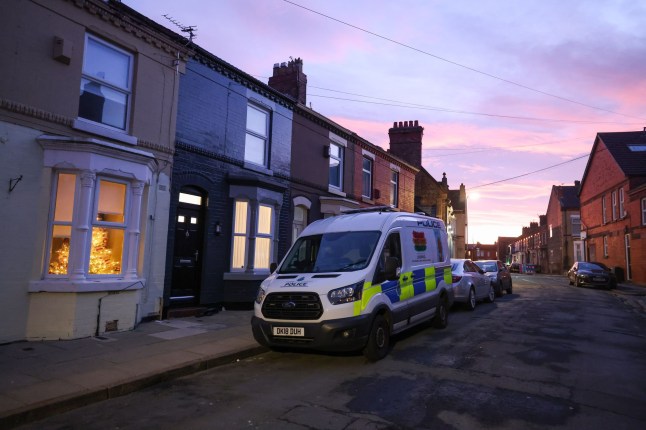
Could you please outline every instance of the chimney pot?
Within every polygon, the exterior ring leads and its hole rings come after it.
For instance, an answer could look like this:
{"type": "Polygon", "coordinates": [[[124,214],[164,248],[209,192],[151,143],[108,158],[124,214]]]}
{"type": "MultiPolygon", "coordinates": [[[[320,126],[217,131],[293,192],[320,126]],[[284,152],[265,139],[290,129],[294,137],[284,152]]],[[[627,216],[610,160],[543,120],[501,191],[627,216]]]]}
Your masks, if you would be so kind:
{"type": "Polygon", "coordinates": [[[415,120],[415,126],[416,128],[419,124],[418,125],[418,120],[415,120]]]}

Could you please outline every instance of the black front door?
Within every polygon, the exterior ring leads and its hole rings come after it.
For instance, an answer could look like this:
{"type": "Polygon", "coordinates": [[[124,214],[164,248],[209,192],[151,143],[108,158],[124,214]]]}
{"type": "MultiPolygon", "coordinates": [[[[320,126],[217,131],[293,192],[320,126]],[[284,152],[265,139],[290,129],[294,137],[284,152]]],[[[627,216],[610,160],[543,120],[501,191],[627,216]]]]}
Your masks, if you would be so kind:
{"type": "Polygon", "coordinates": [[[178,207],[175,222],[175,237],[172,280],[170,299],[170,306],[182,306],[198,304],[199,300],[203,244],[203,222],[202,207],[180,203],[178,207]]]}

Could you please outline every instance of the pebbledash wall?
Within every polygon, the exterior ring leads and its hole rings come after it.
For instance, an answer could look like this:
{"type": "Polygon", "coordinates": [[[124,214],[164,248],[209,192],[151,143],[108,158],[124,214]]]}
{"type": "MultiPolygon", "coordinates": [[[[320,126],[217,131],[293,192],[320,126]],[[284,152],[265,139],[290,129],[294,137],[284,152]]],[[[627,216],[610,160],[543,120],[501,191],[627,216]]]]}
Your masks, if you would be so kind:
{"type": "Polygon", "coordinates": [[[67,339],[90,336],[110,330],[129,330],[143,317],[160,314],[165,260],[164,250],[167,236],[170,176],[178,83],[177,71],[183,62],[174,63],[183,47],[166,38],[163,29],[119,2],[94,0],[74,1],[55,0],[43,1],[4,0],[0,4],[0,55],[6,60],[0,81],[0,169],[7,181],[0,193],[0,217],[3,225],[0,233],[0,343],[18,340],[67,339]],[[97,119],[80,110],[83,83],[90,81],[105,89],[105,79],[115,78],[109,74],[121,66],[129,71],[119,90],[126,95],[126,108],[117,115],[124,123],[119,126],[107,126],[103,102],[97,119]],[[94,229],[101,230],[103,225],[123,233],[122,258],[117,262],[120,268],[106,274],[88,269],[97,248],[91,242],[94,229]],[[97,219],[99,195],[104,183],[122,189],[125,203],[119,210],[125,218],[122,222],[100,224],[97,219]],[[123,61],[111,64],[107,75],[100,74],[103,64],[101,55],[86,59],[89,45],[123,61]],[[64,244],[66,239],[69,246],[67,257],[54,246],[54,242],[64,244]],[[52,271],[52,261],[59,265],[52,271]]]}

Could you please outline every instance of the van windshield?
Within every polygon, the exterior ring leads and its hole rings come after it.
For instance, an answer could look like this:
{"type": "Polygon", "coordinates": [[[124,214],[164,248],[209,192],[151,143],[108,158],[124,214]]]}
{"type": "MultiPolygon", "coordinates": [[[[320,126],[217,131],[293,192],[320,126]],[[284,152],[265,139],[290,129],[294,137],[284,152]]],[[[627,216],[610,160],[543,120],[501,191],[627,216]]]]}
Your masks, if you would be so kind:
{"type": "Polygon", "coordinates": [[[325,233],[327,234],[300,237],[296,242],[278,271],[278,273],[307,273],[340,272],[354,271],[364,269],[369,263],[381,233],[377,231],[361,231],[355,232],[325,233]]]}

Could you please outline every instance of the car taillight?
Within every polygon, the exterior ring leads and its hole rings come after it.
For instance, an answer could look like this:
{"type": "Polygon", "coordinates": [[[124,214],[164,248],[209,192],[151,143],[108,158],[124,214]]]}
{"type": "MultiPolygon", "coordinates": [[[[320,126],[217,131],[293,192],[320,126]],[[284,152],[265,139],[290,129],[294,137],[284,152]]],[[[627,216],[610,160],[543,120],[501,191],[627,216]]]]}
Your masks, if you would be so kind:
{"type": "Polygon", "coordinates": [[[462,276],[460,276],[452,275],[452,282],[455,283],[459,282],[461,280],[462,276]]]}

